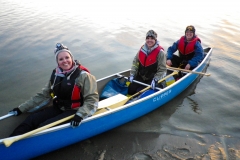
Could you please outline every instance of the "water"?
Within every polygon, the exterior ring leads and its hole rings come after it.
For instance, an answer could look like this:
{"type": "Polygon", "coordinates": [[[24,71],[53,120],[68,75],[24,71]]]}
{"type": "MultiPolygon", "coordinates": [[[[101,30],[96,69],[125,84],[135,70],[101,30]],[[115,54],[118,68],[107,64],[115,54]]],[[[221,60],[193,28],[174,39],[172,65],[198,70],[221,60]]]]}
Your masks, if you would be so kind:
{"type": "MultiPolygon", "coordinates": [[[[187,25],[194,25],[196,29],[196,34],[201,38],[203,47],[214,46],[211,62],[207,70],[212,76],[202,78],[197,81],[189,88],[173,100],[162,107],[136,120],[90,139],[42,156],[36,159],[138,159],[207,159],[240,159],[239,112],[240,85],[239,66],[240,59],[238,55],[240,48],[240,19],[237,2],[233,0],[213,2],[209,1],[192,1],[188,0],[176,1],[171,0],[164,2],[150,0],[146,1],[98,1],[88,0],[87,2],[70,0],[66,1],[60,1],[0,0],[0,76],[0,114],[4,115],[11,109],[17,106],[39,91],[49,79],[52,70],[56,65],[53,52],[56,43],[60,42],[68,46],[76,59],[80,60],[83,65],[89,68],[92,74],[98,79],[111,74],[130,68],[132,60],[140,47],[144,42],[146,32],[151,29],[155,30],[158,34],[158,39],[165,50],[175,41],[182,36],[187,25]]],[[[8,128],[0,131],[1,137],[8,135],[15,126],[11,120],[18,118],[19,122],[25,118],[22,114],[20,117],[13,117],[0,122],[0,128],[8,128]]]]}

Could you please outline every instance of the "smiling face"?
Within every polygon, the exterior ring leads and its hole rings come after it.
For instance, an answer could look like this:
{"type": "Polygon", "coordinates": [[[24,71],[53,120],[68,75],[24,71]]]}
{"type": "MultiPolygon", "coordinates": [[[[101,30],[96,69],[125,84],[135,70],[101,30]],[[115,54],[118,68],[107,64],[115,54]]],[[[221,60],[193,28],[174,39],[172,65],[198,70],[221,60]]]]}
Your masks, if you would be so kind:
{"type": "Polygon", "coordinates": [[[185,34],[186,36],[187,41],[189,41],[193,38],[194,34],[193,31],[191,31],[187,30],[185,34]]]}
{"type": "Polygon", "coordinates": [[[153,47],[155,45],[156,41],[153,37],[147,37],[146,39],[146,43],[149,49],[153,47]]]}
{"type": "Polygon", "coordinates": [[[57,60],[59,67],[63,69],[63,71],[67,71],[67,70],[71,69],[72,65],[73,65],[73,61],[72,58],[68,52],[64,51],[65,52],[60,52],[57,57],[57,60]]]}

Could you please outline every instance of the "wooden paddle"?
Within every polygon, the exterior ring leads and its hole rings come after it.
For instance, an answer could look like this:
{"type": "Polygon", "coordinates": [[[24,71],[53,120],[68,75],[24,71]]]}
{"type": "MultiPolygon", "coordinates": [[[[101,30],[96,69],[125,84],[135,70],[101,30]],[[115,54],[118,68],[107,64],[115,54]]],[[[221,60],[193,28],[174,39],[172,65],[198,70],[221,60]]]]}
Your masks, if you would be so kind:
{"type": "MultiPolygon", "coordinates": [[[[100,105],[98,109],[95,113],[96,114],[102,113],[109,109],[113,109],[121,106],[128,102],[128,101],[141,93],[145,92],[145,91],[150,89],[152,87],[150,86],[147,87],[140,91],[129,97],[125,96],[121,94],[119,94],[113,97],[111,97],[105,100],[109,102],[107,103],[104,102],[105,105],[100,105]]],[[[158,81],[158,83],[159,83],[174,75],[178,74],[177,70],[176,72],[175,70],[174,72],[163,78],[158,81]]]]}
{"type": "Polygon", "coordinates": [[[166,67],[173,70],[176,70],[186,72],[197,74],[205,75],[206,76],[210,76],[210,74],[205,73],[201,72],[197,72],[189,70],[172,67],[168,66],[166,67]]]}
{"type": "Polygon", "coordinates": [[[6,140],[3,140],[4,145],[7,147],[8,147],[13,143],[20,140],[30,136],[36,133],[47,129],[51,127],[55,126],[71,119],[75,116],[74,115],[70,115],[72,116],[69,116],[60,120],[57,121],[49,124],[47,125],[36,129],[21,135],[5,139],[6,140]]]}

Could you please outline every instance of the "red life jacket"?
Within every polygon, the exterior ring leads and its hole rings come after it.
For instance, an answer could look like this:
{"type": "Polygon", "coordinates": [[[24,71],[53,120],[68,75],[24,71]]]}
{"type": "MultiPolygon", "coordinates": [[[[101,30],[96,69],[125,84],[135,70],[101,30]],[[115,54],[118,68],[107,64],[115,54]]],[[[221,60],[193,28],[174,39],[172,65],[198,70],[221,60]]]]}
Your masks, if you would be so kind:
{"type": "Polygon", "coordinates": [[[147,67],[154,64],[155,63],[157,63],[157,57],[161,49],[164,50],[160,45],[152,51],[149,55],[147,55],[140,49],[138,57],[139,61],[140,62],[142,66],[147,67]]]}
{"type": "MultiPolygon", "coordinates": [[[[71,96],[72,103],[71,107],[72,109],[77,108],[80,106],[81,106],[81,99],[82,99],[80,95],[81,95],[81,90],[75,83],[74,86],[72,93],[72,98],[71,96]]],[[[91,72],[85,67],[81,65],[79,65],[79,67],[80,69],[85,71],[89,73],[91,72]]]]}
{"type": "Polygon", "coordinates": [[[81,93],[81,89],[75,84],[75,79],[79,76],[80,72],[85,71],[90,73],[88,69],[81,65],[79,65],[79,66],[71,75],[69,80],[66,75],[66,77],[56,77],[55,84],[54,82],[55,76],[55,69],[53,72],[51,78],[51,84],[53,84],[54,83],[54,85],[52,91],[54,95],[54,96],[58,97],[55,99],[55,104],[56,105],[60,108],[64,107],[66,109],[75,109],[83,105],[83,97],[81,93]]]}
{"type": "Polygon", "coordinates": [[[161,49],[164,50],[162,46],[161,48],[160,44],[158,47],[154,49],[151,53],[147,55],[140,49],[140,50],[138,55],[139,65],[138,73],[143,79],[148,80],[153,78],[157,71],[158,61],[157,62],[157,57],[161,49]]]}
{"type": "Polygon", "coordinates": [[[182,36],[179,41],[178,45],[178,49],[180,53],[180,54],[185,55],[190,54],[194,52],[194,47],[197,41],[199,41],[201,44],[201,41],[197,36],[194,38],[189,42],[188,41],[185,45],[185,36],[182,36]]]}

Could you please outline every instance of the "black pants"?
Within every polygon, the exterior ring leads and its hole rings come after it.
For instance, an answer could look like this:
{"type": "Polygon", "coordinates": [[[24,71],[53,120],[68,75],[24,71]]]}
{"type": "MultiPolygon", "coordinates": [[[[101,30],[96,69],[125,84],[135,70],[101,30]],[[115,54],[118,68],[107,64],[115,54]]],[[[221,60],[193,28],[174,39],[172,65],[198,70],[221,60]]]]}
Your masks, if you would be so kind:
{"type": "MultiPolygon", "coordinates": [[[[187,64],[188,64],[187,61],[185,61],[180,57],[176,55],[173,55],[173,58],[171,59],[172,65],[171,67],[180,68],[184,69],[187,64]]],[[[178,75],[174,75],[175,80],[177,80],[185,75],[185,74],[180,71],[179,70],[178,75]]],[[[167,73],[167,75],[171,74],[173,71],[168,70],[167,73]]],[[[190,67],[190,70],[194,69],[194,67],[190,67]]]]}
{"type": "MultiPolygon", "coordinates": [[[[188,63],[187,61],[183,61],[185,60],[180,57],[176,55],[173,55],[173,58],[171,59],[172,65],[171,67],[174,67],[179,68],[177,67],[184,69],[185,67],[188,63]]],[[[194,67],[191,67],[190,70],[194,69],[194,67]]]]}
{"type": "MultiPolygon", "coordinates": [[[[20,135],[30,131],[46,125],[74,114],[76,113],[76,110],[72,110],[62,111],[56,107],[48,107],[38,112],[32,114],[27,117],[13,132],[10,136],[10,137],[13,136],[20,135]]],[[[66,121],[65,123],[67,123],[66,121]]]]}

